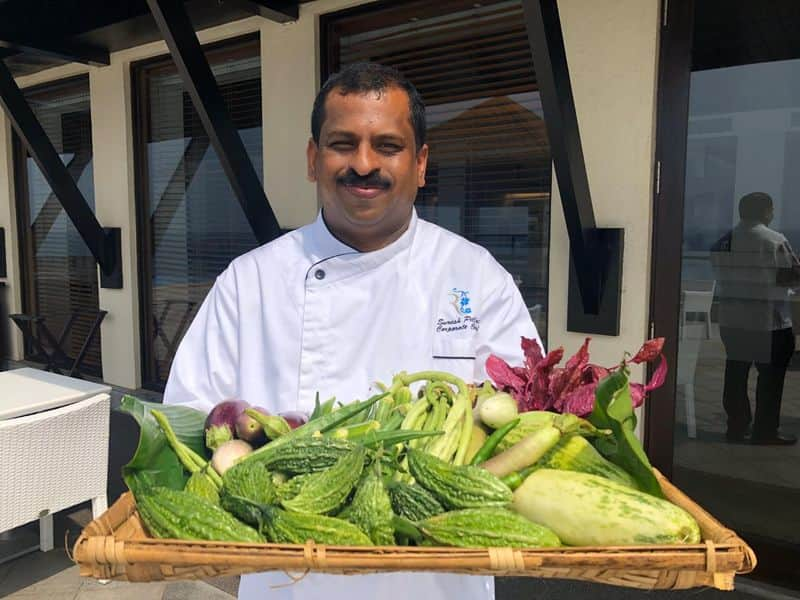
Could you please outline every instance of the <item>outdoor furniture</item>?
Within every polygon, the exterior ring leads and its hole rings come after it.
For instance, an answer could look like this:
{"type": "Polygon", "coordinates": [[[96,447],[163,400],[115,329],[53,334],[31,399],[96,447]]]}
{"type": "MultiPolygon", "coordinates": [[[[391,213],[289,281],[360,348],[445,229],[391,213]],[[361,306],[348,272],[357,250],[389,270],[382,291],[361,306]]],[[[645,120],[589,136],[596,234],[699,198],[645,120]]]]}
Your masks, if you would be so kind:
{"type": "Polygon", "coordinates": [[[11,314],[10,317],[21,330],[25,340],[34,350],[35,354],[41,358],[45,364],[45,370],[61,374],[61,368],[65,368],[67,377],[82,377],[81,367],[90,346],[98,332],[101,324],[107,314],[105,310],[90,311],[82,310],[75,310],[71,314],[57,339],[47,326],[45,321],[45,317],[25,314],[11,314]],[[74,359],[68,356],[63,347],[78,317],[85,314],[95,317],[77,355],[74,359]]]}
{"type": "Polygon", "coordinates": [[[681,287],[681,304],[680,337],[686,337],[686,327],[687,315],[690,313],[700,313],[704,315],[706,335],[706,339],[710,339],[711,312],[716,285],[716,280],[683,280],[681,287]]]}
{"type": "MultiPolygon", "coordinates": [[[[192,314],[197,303],[196,301],[188,300],[169,299],[164,302],[163,307],[158,315],[153,315],[154,333],[157,338],[161,340],[166,350],[165,357],[170,363],[176,351],[185,331],[190,323],[192,314]],[[173,306],[178,308],[178,312],[177,327],[171,336],[166,330],[166,323],[172,321],[171,316],[173,306]]],[[[157,376],[160,376],[158,365],[158,361],[156,361],[156,370],[157,376]]]]}
{"type": "MultiPolygon", "coordinates": [[[[40,549],[45,552],[53,548],[53,513],[88,500],[92,501],[93,518],[97,518],[107,507],[106,495],[110,409],[109,386],[80,380],[30,368],[24,368],[0,373],[0,501],[0,534],[38,519],[40,524],[40,549]]],[[[13,555],[18,556],[37,548],[25,548],[13,555]]],[[[13,558],[5,555],[0,561],[13,558]]]]}

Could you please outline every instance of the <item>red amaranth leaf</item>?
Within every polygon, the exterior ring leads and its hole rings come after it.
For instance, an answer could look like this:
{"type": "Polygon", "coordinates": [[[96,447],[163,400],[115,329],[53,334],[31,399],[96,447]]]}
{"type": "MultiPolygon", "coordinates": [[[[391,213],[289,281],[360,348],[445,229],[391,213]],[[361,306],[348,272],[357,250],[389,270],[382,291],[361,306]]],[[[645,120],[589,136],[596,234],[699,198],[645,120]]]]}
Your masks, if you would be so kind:
{"type": "Polygon", "coordinates": [[[583,417],[588,415],[593,411],[595,400],[595,393],[597,386],[597,382],[582,385],[576,388],[559,399],[554,407],[559,413],[571,413],[583,417]]]}
{"type": "Polygon", "coordinates": [[[631,383],[630,387],[632,403],[635,408],[641,406],[648,392],[658,388],[664,383],[667,371],[667,362],[663,354],[660,354],[661,360],[649,382],[645,385],[638,383],[631,383]]]}
{"type": "Polygon", "coordinates": [[[564,349],[560,347],[548,353],[542,360],[541,359],[533,370],[532,385],[529,394],[529,400],[535,410],[549,410],[553,404],[553,399],[549,393],[550,380],[554,367],[563,359],[564,349]]]}
{"type": "Polygon", "coordinates": [[[649,392],[660,387],[664,384],[668,368],[666,359],[664,355],[660,353],[660,361],[659,365],[656,369],[651,378],[644,388],[644,392],[649,392]]]}
{"type": "Polygon", "coordinates": [[[526,378],[517,373],[515,369],[513,369],[502,359],[494,355],[490,355],[486,362],[486,369],[487,373],[494,383],[496,387],[514,393],[523,394],[526,382],[526,378]]]}
{"type": "Polygon", "coordinates": [[[554,389],[555,386],[551,386],[553,401],[558,402],[560,396],[569,392],[576,388],[581,382],[583,370],[587,366],[589,358],[588,346],[591,338],[587,337],[582,345],[579,349],[567,362],[564,371],[563,383],[559,381],[560,389],[554,389]]]}
{"type": "Polygon", "coordinates": [[[536,339],[523,337],[522,335],[521,340],[521,347],[525,360],[525,364],[532,369],[544,358],[544,353],[542,347],[536,339]]]}
{"type": "Polygon", "coordinates": [[[639,364],[643,362],[651,362],[661,354],[666,338],[660,337],[658,338],[654,338],[645,342],[635,356],[627,362],[631,362],[635,364],[639,364]]]}

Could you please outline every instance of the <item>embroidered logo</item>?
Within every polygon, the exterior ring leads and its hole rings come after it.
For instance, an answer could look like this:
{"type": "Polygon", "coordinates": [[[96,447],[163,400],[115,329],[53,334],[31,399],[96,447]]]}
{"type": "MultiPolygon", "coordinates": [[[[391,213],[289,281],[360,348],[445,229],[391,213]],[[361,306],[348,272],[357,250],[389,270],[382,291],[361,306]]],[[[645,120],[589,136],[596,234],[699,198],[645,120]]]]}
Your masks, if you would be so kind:
{"type": "Polygon", "coordinates": [[[460,331],[464,332],[469,331],[475,332],[479,331],[480,319],[473,315],[473,310],[470,303],[469,291],[455,288],[448,292],[449,298],[449,303],[455,310],[455,317],[451,314],[444,318],[439,318],[436,323],[436,333],[443,333],[452,334],[460,331]]]}
{"type": "Polygon", "coordinates": [[[472,309],[469,305],[470,301],[468,290],[460,290],[454,287],[450,293],[451,299],[452,297],[451,303],[455,308],[457,313],[463,315],[468,315],[472,313],[472,309]]]}

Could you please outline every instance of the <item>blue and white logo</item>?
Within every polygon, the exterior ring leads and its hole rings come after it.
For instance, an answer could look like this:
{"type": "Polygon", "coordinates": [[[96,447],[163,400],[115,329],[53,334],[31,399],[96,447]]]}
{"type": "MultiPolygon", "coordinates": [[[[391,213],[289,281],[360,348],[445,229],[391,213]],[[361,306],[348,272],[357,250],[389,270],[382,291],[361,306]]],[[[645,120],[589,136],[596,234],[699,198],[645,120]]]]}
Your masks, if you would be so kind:
{"type": "Polygon", "coordinates": [[[450,293],[452,299],[451,303],[459,314],[464,315],[468,315],[472,313],[472,308],[468,305],[470,304],[469,291],[465,290],[460,290],[454,287],[450,293]]]}

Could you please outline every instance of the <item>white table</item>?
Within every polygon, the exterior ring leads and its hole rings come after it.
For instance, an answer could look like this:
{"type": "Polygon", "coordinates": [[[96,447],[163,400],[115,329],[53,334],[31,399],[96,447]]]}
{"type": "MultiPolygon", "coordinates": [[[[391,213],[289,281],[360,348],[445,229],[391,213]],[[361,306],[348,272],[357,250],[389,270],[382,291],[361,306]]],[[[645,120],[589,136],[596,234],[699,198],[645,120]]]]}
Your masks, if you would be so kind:
{"type": "Polygon", "coordinates": [[[51,372],[30,368],[21,368],[0,373],[0,420],[31,414],[67,405],[93,396],[112,391],[110,386],[56,374],[51,372]]]}
{"type": "MultiPolygon", "coordinates": [[[[92,501],[93,515],[97,517],[106,510],[106,494],[110,408],[109,386],[29,368],[0,372],[0,482],[0,533],[39,519],[40,526],[40,547],[44,552],[53,548],[53,513],[88,500],[92,501]]],[[[3,556],[0,562],[8,560],[10,556],[3,556]]]]}

